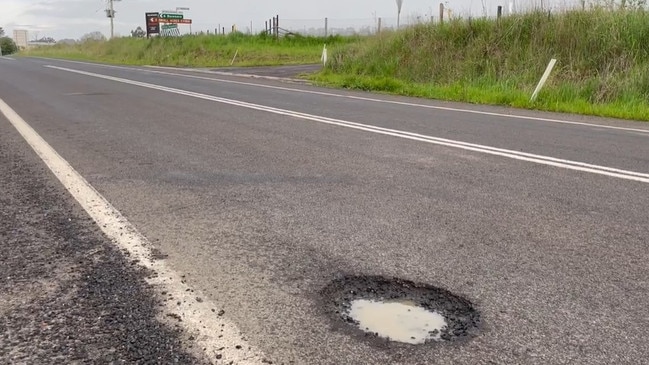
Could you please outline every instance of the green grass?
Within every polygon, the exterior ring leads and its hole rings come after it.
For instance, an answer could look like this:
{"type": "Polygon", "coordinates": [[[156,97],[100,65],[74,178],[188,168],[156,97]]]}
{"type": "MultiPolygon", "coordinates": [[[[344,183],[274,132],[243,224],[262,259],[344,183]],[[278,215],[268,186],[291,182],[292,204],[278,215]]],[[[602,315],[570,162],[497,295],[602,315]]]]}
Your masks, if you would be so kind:
{"type": "Polygon", "coordinates": [[[538,12],[496,19],[458,19],[442,24],[423,24],[397,32],[389,32],[349,44],[331,47],[331,59],[326,70],[312,78],[318,83],[343,87],[438,99],[488,104],[631,119],[649,120],[649,13],[642,11],[609,11],[595,9],[586,11],[573,11],[555,15],[538,12]],[[550,58],[556,58],[558,62],[552,75],[536,102],[528,101],[550,58]]]}
{"type": "Polygon", "coordinates": [[[229,66],[238,49],[235,66],[254,66],[319,63],[324,44],[340,44],[352,42],[357,38],[331,37],[315,37],[293,36],[277,40],[269,36],[261,35],[246,35],[239,33],[233,33],[225,36],[213,35],[195,35],[179,37],[157,37],[146,39],[125,37],[106,41],[91,41],[73,45],[60,45],[36,48],[23,53],[28,56],[36,56],[107,62],[120,64],[207,67],[229,66]]]}
{"type": "Polygon", "coordinates": [[[649,121],[649,13],[642,10],[616,10],[592,9],[554,14],[536,12],[494,19],[456,19],[440,24],[423,24],[370,37],[289,37],[278,40],[264,35],[250,36],[236,33],[228,36],[211,35],[145,39],[121,38],[105,42],[89,42],[72,46],[60,45],[32,50],[26,54],[124,64],[204,67],[227,66],[238,49],[237,66],[319,63],[323,44],[327,43],[330,56],[326,69],[310,78],[319,84],[429,98],[640,120],[649,121]],[[528,100],[551,57],[559,60],[547,84],[534,103],[528,100]]]}

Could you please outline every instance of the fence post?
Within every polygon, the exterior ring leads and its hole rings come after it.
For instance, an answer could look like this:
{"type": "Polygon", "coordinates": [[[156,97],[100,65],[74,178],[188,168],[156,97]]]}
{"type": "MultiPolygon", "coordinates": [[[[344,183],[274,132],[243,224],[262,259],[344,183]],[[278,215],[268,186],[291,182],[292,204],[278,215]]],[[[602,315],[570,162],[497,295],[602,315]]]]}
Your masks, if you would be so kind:
{"type": "Polygon", "coordinates": [[[279,23],[279,15],[277,15],[276,18],[276,38],[279,39],[279,28],[280,30],[279,23]]]}
{"type": "Polygon", "coordinates": [[[382,18],[380,16],[378,19],[377,33],[380,35],[381,33],[382,22],[382,18]]]}
{"type": "Polygon", "coordinates": [[[325,39],[328,35],[328,18],[325,18],[325,22],[324,33],[325,39]]]}
{"type": "Polygon", "coordinates": [[[444,21],[444,4],[442,3],[440,3],[440,23],[443,23],[444,21]]]}
{"type": "Polygon", "coordinates": [[[502,8],[503,8],[502,6],[498,6],[497,9],[497,17],[499,20],[502,16],[502,8]]]}

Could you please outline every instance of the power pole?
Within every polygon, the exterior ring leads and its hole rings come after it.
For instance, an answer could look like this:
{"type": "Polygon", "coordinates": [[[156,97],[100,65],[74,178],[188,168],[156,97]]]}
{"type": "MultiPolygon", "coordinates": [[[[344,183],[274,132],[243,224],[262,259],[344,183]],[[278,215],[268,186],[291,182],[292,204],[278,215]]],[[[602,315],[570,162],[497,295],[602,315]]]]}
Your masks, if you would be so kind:
{"type": "Polygon", "coordinates": [[[403,2],[403,0],[396,0],[396,2],[398,9],[397,25],[397,29],[401,28],[400,27],[400,16],[402,8],[403,2]]]}
{"type": "Polygon", "coordinates": [[[114,23],[115,13],[116,13],[114,9],[114,1],[122,1],[120,0],[107,0],[108,4],[108,9],[106,9],[106,14],[107,16],[110,20],[110,29],[111,27],[110,34],[110,35],[111,40],[114,36],[114,23]]]}
{"type": "Polygon", "coordinates": [[[110,38],[112,39],[114,36],[114,14],[115,16],[114,7],[114,2],[113,0],[109,0],[110,6],[110,17],[111,33],[110,38]]]}

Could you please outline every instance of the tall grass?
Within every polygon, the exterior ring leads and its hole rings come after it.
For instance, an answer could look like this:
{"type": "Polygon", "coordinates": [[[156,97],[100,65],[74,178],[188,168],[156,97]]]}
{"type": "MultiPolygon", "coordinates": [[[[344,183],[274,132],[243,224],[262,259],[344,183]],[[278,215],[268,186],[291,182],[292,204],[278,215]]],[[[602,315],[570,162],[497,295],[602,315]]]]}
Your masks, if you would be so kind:
{"type": "Polygon", "coordinates": [[[254,36],[235,33],[225,36],[208,35],[171,38],[158,37],[150,39],[120,38],[105,42],[89,42],[70,46],[60,45],[32,50],[27,54],[117,63],[204,67],[227,66],[238,50],[236,66],[316,63],[320,61],[322,45],[326,43],[331,51],[327,68],[312,79],[324,84],[422,97],[597,115],[632,119],[649,120],[649,13],[642,10],[616,10],[595,8],[590,10],[568,11],[556,14],[540,11],[494,19],[454,19],[441,24],[420,24],[395,32],[386,32],[372,37],[288,37],[278,40],[263,34],[254,36]],[[558,60],[557,67],[535,103],[528,99],[551,57],[558,60]]]}
{"type": "Polygon", "coordinates": [[[479,102],[649,120],[649,13],[640,10],[636,11],[594,9],[586,11],[570,11],[556,15],[540,11],[497,19],[458,19],[442,24],[424,24],[332,49],[332,58],[327,71],[315,79],[344,86],[453,100],[479,102]],[[527,100],[551,57],[558,59],[558,65],[536,104],[527,100]]]}
{"type": "Polygon", "coordinates": [[[242,66],[292,64],[316,63],[320,61],[323,44],[341,44],[355,41],[355,38],[331,37],[306,37],[297,35],[278,39],[265,35],[247,35],[239,33],[233,33],[228,35],[195,35],[179,37],[155,37],[150,39],[132,38],[118,38],[108,41],[90,41],[73,45],[58,45],[50,47],[42,47],[27,51],[27,55],[101,61],[123,64],[210,67],[229,65],[237,52],[235,65],[242,66]]]}

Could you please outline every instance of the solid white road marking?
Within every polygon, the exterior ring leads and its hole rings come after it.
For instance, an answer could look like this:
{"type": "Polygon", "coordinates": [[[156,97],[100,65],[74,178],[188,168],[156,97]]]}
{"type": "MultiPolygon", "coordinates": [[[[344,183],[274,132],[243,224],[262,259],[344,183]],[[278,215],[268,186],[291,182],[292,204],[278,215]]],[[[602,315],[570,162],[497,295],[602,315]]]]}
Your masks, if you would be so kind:
{"type": "MultiPolygon", "coordinates": [[[[103,67],[142,72],[197,79],[223,83],[234,84],[292,92],[309,94],[379,103],[397,105],[455,112],[500,117],[510,119],[517,119],[562,124],[588,127],[595,129],[601,128],[605,129],[635,132],[649,135],[649,129],[622,127],[607,125],[547,118],[489,112],[477,110],[447,107],[408,102],[397,101],[350,95],[339,94],[330,92],[300,89],[254,83],[183,74],[155,70],[85,62],[59,59],[43,58],[43,59],[103,67]]],[[[160,66],[146,66],[146,67],[179,71],[194,72],[219,75],[219,73],[210,71],[193,69],[164,67],[160,66]]]]}
{"type": "Polygon", "coordinates": [[[182,318],[180,324],[196,337],[197,348],[206,348],[205,355],[214,363],[227,363],[232,360],[235,364],[260,364],[262,360],[262,353],[250,349],[235,325],[212,312],[216,306],[208,300],[197,302],[196,297],[206,298],[201,293],[188,291],[188,287],[181,282],[181,276],[169,268],[164,260],[152,260],[152,246],[144,236],[105,198],[101,195],[29,125],[8,105],[0,98],[0,113],[6,117],[65,187],[109,238],[121,248],[126,251],[143,266],[157,273],[155,277],[146,279],[160,294],[164,290],[175,299],[164,301],[166,312],[178,315],[182,318]],[[222,360],[216,360],[216,350],[221,348],[222,360]],[[235,349],[236,345],[242,345],[241,349],[235,349]],[[181,302],[182,306],[177,306],[175,302],[181,302]]]}
{"type": "Polygon", "coordinates": [[[649,174],[631,171],[540,155],[499,148],[430,136],[347,121],[276,108],[188,91],[147,83],[127,79],[49,65],[45,67],[98,78],[186,96],[262,111],[333,125],[423,142],[451,147],[540,164],[596,174],[628,180],[649,183],[649,174]]]}
{"type": "Polygon", "coordinates": [[[15,59],[7,56],[0,56],[0,59],[8,60],[13,61],[15,61],[15,59]]]}

